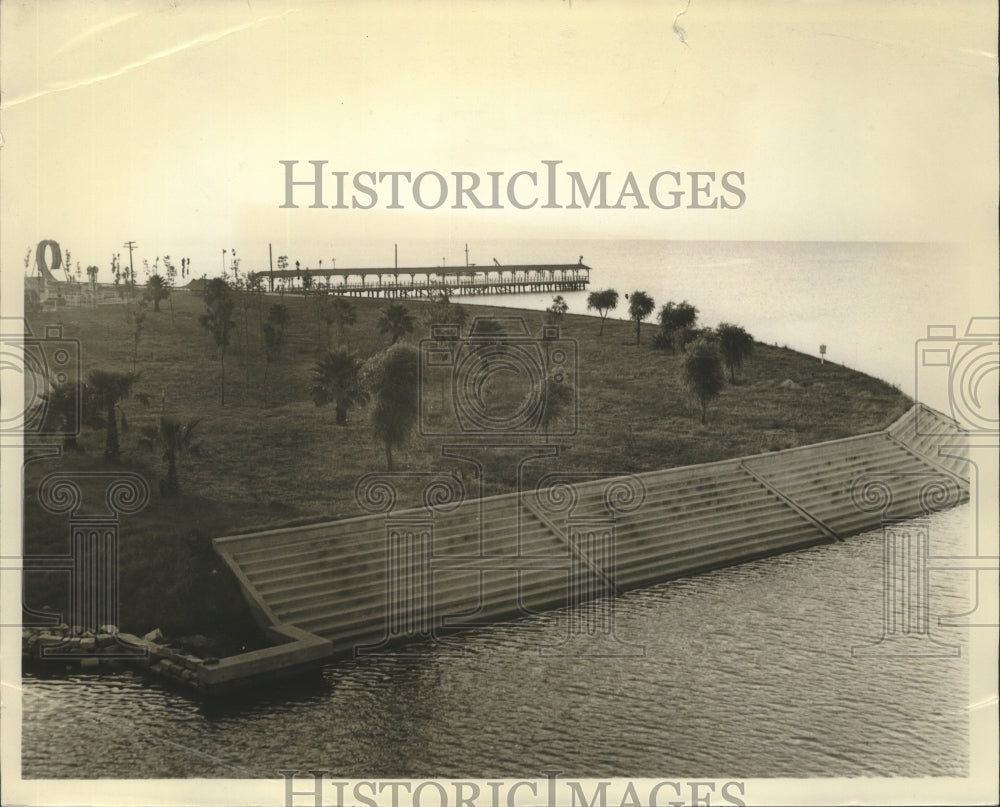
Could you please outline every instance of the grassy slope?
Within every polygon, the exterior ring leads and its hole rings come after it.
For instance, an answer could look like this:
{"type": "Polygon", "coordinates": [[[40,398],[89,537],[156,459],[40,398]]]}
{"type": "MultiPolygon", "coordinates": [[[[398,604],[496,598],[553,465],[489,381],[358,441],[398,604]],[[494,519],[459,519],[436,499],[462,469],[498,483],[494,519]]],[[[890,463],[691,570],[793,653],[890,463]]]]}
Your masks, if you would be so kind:
{"type": "MultiPolygon", "coordinates": [[[[254,632],[234,582],[212,552],[209,538],[294,521],[358,515],[353,486],[363,473],[385,467],[381,448],[372,442],[365,409],[350,412],[348,427],[335,427],[333,407],[317,408],[310,399],[311,373],[322,335],[302,298],[285,297],[292,319],[282,358],[269,369],[270,407],[264,408],[256,310],[250,312],[249,349],[232,344],[226,359],[226,407],[219,404],[219,363],[212,339],[196,322],[204,303],[195,295],[175,291],[173,305],[148,315],[138,350],[139,389],[153,397],[149,410],[133,400],[124,405],[134,427],[122,437],[123,467],[145,474],[154,493],[148,508],[122,520],[121,626],[142,632],[156,625],[175,635],[197,633],[226,638],[230,650],[252,640],[254,632]],[[163,500],[155,490],[164,470],[158,456],[138,449],[135,426],[153,422],[164,408],[181,418],[200,417],[200,457],[182,456],[179,467],[184,492],[180,500],[163,500]]],[[[636,472],[752,454],[882,429],[906,409],[909,400],[886,382],[788,350],[757,343],[753,359],[710,407],[707,428],[679,383],[679,358],[650,348],[655,327],[644,326],[642,346],[634,345],[634,323],[608,320],[601,338],[597,318],[569,315],[562,332],[578,342],[580,416],[577,436],[554,441],[562,446],[559,458],[530,464],[527,482],[552,469],[614,473],[636,472]],[[783,379],[793,379],[801,389],[780,388],[783,379]]],[[[131,330],[118,306],[49,311],[31,318],[36,334],[48,323],[61,322],[66,337],[79,338],[84,369],[131,369],[131,330]]],[[[66,519],[41,513],[35,494],[39,479],[54,470],[102,469],[103,433],[85,427],[80,442],[85,452],[31,462],[26,469],[26,552],[66,552],[66,519]]],[[[367,357],[388,344],[375,325],[384,302],[358,299],[358,323],[347,332],[352,349],[367,357]]],[[[455,467],[441,458],[439,444],[417,438],[395,455],[399,471],[455,467]]],[[[29,576],[29,604],[63,610],[65,581],[35,573],[29,576]]],[[[514,461],[498,454],[490,460],[485,494],[514,490],[514,461]]],[[[511,316],[510,310],[469,307],[469,314],[511,316]]],[[[533,333],[539,332],[541,313],[522,312],[533,333]]],[[[414,300],[406,304],[418,317],[429,306],[414,300]]]]}

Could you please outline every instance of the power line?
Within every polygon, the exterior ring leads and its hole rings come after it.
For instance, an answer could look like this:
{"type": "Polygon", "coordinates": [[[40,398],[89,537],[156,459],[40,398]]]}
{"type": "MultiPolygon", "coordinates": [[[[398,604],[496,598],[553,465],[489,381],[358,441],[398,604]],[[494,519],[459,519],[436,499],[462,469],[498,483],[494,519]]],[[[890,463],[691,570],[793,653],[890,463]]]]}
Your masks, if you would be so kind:
{"type": "Polygon", "coordinates": [[[133,249],[137,248],[137,244],[133,241],[130,240],[123,244],[123,248],[128,248],[129,252],[130,260],[130,278],[132,283],[135,283],[133,260],[132,256],[133,254],[133,249]]]}

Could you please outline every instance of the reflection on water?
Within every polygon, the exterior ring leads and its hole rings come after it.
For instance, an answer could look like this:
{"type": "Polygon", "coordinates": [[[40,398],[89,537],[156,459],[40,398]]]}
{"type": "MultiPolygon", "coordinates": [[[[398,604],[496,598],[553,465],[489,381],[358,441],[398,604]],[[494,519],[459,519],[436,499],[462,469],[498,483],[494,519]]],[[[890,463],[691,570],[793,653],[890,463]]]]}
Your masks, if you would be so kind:
{"type": "MultiPolygon", "coordinates": [[[[201,704],[128,674],[24,680],[23,765],[26,778],[276,777],[278,768],[324,768],[341,777],[464,777],[539,776],[542,769],[560,769],[568,776],[795,777],[814,776],[965,775],[968,755],[966,633],[933,626],[935,638],[963,645],[962,658],[906,657],[852,658],[850,648],[881,636],[881,534],[868,533],[839,544],[813,548],[630,592],[616,602],[616,634],[623,642],[645,646],[645,657],[561,657],[538,654],[565,634],[565,624],[549,615],[471,632],[459,640],[464,656],[428,645],[409,649],[417,655],[371,658],[328,665],[319,679],[228,704],[201,704]]],[[[967,610],[967,577],[960,572],[931,572],[931,616],[967,610]]],[[[962,549],[970,511],[964,506],[932,518],[932,555],[962,549]]]]}

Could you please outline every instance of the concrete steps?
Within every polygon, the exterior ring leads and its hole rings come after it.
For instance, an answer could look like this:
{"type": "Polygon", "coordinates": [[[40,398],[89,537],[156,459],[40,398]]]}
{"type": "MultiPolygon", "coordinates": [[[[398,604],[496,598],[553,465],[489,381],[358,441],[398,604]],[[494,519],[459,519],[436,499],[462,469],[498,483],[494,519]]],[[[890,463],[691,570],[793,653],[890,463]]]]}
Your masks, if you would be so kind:
{"type": "Polygon", "coordinates": [[[960,429],[956,422],[940,413],[925,406],[918,404],[891,426],[886,432],[892,437],[902,443],[911,451],[950,472],[968,481],[969,477],[967,439],[968,435],[960,429]]]}
{"type": "Polygon", "coordinates": [[[604,499],[609,479],[583,481],[575,485],[575,504],[568,510],[546,509],[547,495],[534,492],[466,501],[452,512],[431,517],[422,510],[394,513],[390,522],[382,515],[217,539],[213,545],[235,573],[258,621],[265,626],[289,625],[329,640],[336,653],[381,641],[390,623],[387,523],[433,532],[432,552],[417,563],[411,555],[394,574],[396,614],[414,617],[407,625],[435,630],[484,624],[564,606],[581,590],[599,595],[843,537],[879,525],[882,519],[922,514],[921,487],[929,479],[945,479],[959,493],[955,503],[968,497],[967,469],[960,457],[963,434],[951,420],[928,409],[913,410],[882,432],[746,458],[652,472],[613,481],[643,491],[631,507],[615,508],[604,499]],[[894,495],[889,510],[864,511],[851,495],[859,480],[890,478],[894,495]],[[601,537],[613,531],[613,550],[601,537]]]}
{"type": "Polygon", "coordinates": [[[933,477],[942,473],[885,433],[878,433],[861,437],[810,446],[808,451],[800,449],[745,459],[744,464],[756,475],[842,537],[878,526],[885,517],[906,517],[921,513],[919,491],[933,477]],[[851,492],[868,481],[891,480],[892,498],[887,510],[866,510],[859,507],[859,500],[851,492]]]}
{"type": "MultiPolygon", "coordinates": [[[[646,492],[641,506],[614,519],[614,581],[621,590],[694,571],[828,540],[822,531],[744,470],[738,460],[644,474],[640,477],[646,492]]],[[[572,522],[595,523],[612,518],[604,500],[604,482],[577,485],[578,502],[572,511],[572,522]]],[[[557,523],[565,530],[569,523],[565,519],[557,523]]]]}
{"type": "MultiPolygon", "coordinates": [[[[254,535],[241,544],[239,538],[229,540],[229,559],[240,569],[255,598],[274,621],[291,624],[341,644],[362,641],[377,641],[387,626],[387,551],[385,517],[378,516],[301,529],[266,540],[254,535]]],[[[569,550],[542,522],[517,505],[517,497],[502,497],[469,503],[454,513],[439,517],[434,523],[433,600],[429,619],[438,630],[446,618],[455,622],[475,622],[565,605],[568,582],[566,569],[545,566],[568,567],[569,550]],[[478,567],[508,563],[499,559],[517,553],[516,568],[481,571],[478,567]]],[[[395,579],[403,587],[415,577],[405,572],[395,579]]]]}

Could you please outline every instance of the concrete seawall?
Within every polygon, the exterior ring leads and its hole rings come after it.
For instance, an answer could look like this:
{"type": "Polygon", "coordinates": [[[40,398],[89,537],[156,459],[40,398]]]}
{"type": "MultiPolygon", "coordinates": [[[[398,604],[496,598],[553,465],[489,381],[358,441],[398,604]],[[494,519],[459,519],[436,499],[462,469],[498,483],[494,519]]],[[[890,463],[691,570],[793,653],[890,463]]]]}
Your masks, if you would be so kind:
{"type": "Polygon", "coordinates": [[[377,651],[391,643],[447,634],[451,631],[552,609],[654,582],[847,537],[891,520],[917,516],[967,501],[969,492],[963,432],[947,417],[918,405],[884,431],[757,456],[619,477],[552,474],[529,492],[466,501],[442,494],[441,479],[429,481],[424,506],[328,523],[214,539],[214,546],[238,578],[257,621],[272,634],[294,632],[296,639],[273,649],[261,665],[226,660],[235,680],[241,675],[273,674],[281,665],[302,665],[294,651],[307,649],[308,662],[335,655],[377,651]]]}

